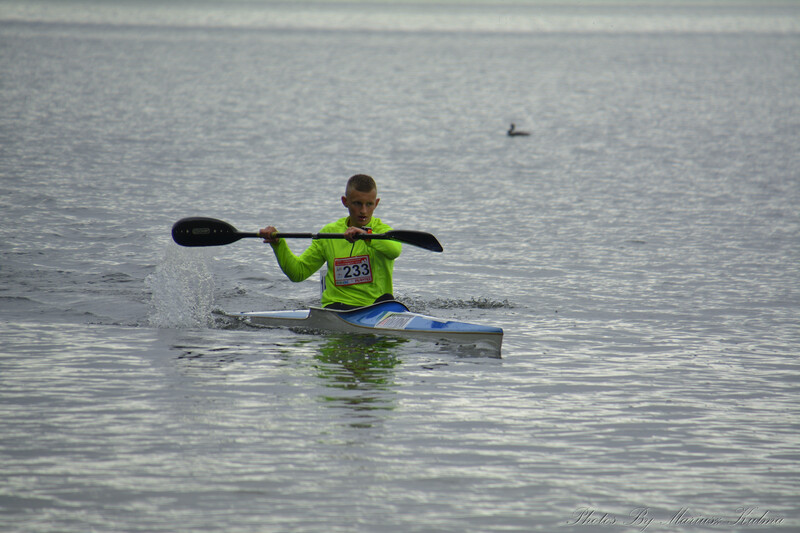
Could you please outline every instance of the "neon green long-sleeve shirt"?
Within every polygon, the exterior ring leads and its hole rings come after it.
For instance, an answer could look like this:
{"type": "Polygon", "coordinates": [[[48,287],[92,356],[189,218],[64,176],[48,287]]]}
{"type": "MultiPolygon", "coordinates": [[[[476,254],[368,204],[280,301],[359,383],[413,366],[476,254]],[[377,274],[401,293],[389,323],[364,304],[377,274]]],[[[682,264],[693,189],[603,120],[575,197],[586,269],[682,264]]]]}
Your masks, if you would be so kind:
{"type": "MultiPolygon", "coordinates": [[[[307,249],[299,256],[294,255],[285,240],[281,239],[278,243],[271,245],[282,270],[291,281],[298,282],[305,280],[321,268],[325,262],[328,266],[321,301],[323,307],[335,302],[358,306],[370,305],[380,296],[393,293],[392,281],[394,260],[399,256],[402,250],[401,243],[389,240],[361,240],[351,243],[343,239],[315,239],[307,249]]],[[[320,233],[344,233],[347,229],[348,216],[321,228],[320,233]]],[[[372,217],[370,224],[373,233],[383,233],[393,229],[378,218],[372,217]]]]}

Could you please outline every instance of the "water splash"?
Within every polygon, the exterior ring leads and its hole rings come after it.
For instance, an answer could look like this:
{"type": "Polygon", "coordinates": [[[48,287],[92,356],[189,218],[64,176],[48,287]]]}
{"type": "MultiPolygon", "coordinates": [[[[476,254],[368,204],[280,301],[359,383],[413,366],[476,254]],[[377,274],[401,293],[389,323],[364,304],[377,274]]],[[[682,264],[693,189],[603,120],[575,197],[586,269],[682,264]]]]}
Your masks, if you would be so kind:
{"type": "Polygon", "coordinates": [[[183,248],[170,243],[165,250],[164,258],[151,275],[147,276],[145,282],[151,293],[151,309],[148,319],[152,326],[161,328],[206,327],[213,325],[212,313],[214,285],[209,266],[211,255],[207,250],[192,248],[183,248]]]}
{"type": "Polygon", "coordinates": [[[448,309],[486,309],[513,308],[513,306],[507,299],[502,301],[495,300],[484,297],[472,298],[469,300],[456,299],[438,298],[432,301],[430,305],[435,308],[448,309]]]}
{"type": "Polygon", "coordinates": [[[398,299],[417,312],[426,312],[430,309],[509,309],[516,306],[507,300],[500,301],[482,297],[474,297],[468,300],[460,299],[438,298],[431,300],[417,298],[407,295],[400,295],[398,299]]]}

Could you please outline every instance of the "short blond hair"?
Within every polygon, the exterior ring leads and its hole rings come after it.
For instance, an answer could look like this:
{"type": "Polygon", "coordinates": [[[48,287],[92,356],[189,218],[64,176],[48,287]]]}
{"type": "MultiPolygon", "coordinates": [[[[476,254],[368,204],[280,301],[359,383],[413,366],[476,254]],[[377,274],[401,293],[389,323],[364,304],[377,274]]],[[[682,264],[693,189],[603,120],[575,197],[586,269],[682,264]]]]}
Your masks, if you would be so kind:
{"type": "Polygon", "coordinates": [[[348,191],[352,189],[362,192],[370,192],[373,190],[377,190],[377,186],[374,180],[371,176],[364,174],[357,174],[350,177],[347,182],[345,194],[347,196],[348,191]]]}

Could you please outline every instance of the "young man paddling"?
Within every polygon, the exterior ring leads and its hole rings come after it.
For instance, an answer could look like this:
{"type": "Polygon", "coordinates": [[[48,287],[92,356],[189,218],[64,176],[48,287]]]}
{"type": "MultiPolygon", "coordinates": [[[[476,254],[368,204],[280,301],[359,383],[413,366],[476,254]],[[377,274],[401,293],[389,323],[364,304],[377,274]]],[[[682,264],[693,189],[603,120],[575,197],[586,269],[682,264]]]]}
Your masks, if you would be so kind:
{"type": "Polygon", "coordinates": [[[323,227],[320,233],[343,233],[346,239],[317,239],[299,256],[294,255],[284,239],[276,239],[271,236],[278,232],[274,226],[269,226],[258,231],[266,243],[271,244],[280,267],[290,280],[298,283],[308,278],[327,262],[327,272],[324,279],[321,303],[323,307],[343,309],[365,306],[380,301],[393,299],[392,279],[394,260],[401,254],[402,246],[398,241],[358,239],[357,234],[374,233],[384,233],[393,229],[372,214],[379,203],[375,181],[369,176],[359,173],[348,180],[345,193],[341,200],[349,215],[323,227]]]}

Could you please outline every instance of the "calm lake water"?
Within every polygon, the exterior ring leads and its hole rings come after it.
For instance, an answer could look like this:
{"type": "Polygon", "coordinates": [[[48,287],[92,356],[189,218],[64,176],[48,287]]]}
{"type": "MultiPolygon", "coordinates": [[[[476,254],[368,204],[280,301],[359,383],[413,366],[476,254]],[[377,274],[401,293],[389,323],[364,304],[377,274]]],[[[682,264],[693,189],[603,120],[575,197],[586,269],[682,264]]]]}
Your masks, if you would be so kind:
{"type": "Polygon", "coordinates": [[[793,2],[582,2],[560,7],[544,3],[447,3],[70,2],[0,1],[0,494],[0,530],[34,532],[259,532],[798,531],[800,519],[800,5],[793,2]],[[395,266],[395,294],[415,311],[500,326],[506,331],[501,359],[449,346],[372,337],[322,336],[228,323],[216,312],[304,308],[319,303],[316,278],[295,285],[282,275],[269,248],[254,239],[214,249],[183,249],[170,242],[169,227],[182,216],[216,216],[250,232],[271,223],[284,231],[313,231],[346,214],[339,201],[346,178],[361,171],[375,176],[382,201],[375,214],[396,228],[434,232],[446,250],[440,255],[407,246],[395,266]],[[504,134],[512,121],[531,136],[512,139],[504,134]]]}

